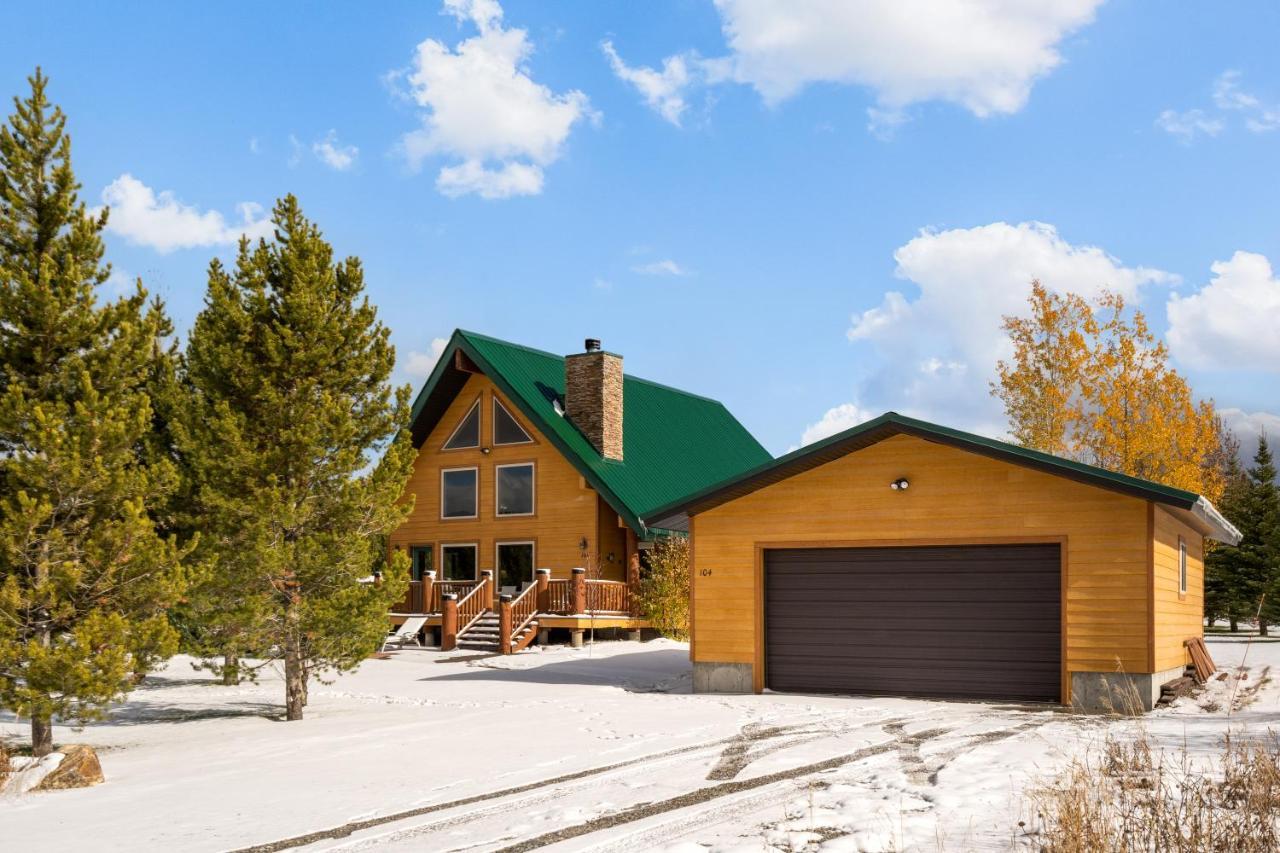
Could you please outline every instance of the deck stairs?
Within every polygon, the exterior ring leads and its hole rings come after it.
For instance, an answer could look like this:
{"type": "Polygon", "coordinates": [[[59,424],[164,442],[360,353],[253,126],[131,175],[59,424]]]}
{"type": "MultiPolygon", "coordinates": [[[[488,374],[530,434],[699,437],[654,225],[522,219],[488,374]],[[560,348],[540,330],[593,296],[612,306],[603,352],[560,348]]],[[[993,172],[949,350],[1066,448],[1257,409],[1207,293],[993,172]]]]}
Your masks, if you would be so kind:
{"type": "MultiPolygon", "coordinates": [[[[497,612],[490,608],[473,623],[458,635],[456,648],[479,652],[497,654],[501,653],[500,642],[500,618],[497,612]]],[[[537,619],[526,625],[511,641],[511,652],[518,651],[529,645],[537,633],[537,619]]]]}

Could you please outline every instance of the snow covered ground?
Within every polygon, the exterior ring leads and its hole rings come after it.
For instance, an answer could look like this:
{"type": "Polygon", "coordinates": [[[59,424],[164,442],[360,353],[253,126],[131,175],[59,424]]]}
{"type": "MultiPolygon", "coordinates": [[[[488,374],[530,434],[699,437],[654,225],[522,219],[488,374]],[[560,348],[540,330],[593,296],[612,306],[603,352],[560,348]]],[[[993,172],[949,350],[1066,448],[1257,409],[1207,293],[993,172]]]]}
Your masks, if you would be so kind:
{"type": "MultiPolygon", "coordinates": [[[[668,641],[602,642],[588,649],[548,648],[506,658],[412,650],[367,663],[330,685],[314,684],[306,721],[280,723],[281,685],[273,673],[256,685],[223,688],[179,658],[147,681],[105,723],[55,731],[58,743],[87,742],[99,749],[107,783],[95,788],[0,798],[0,848],[18,850],[225,850],[290,841],[267,849],[516,850],[547,846],[562,850],[1007,850],[1015,846],[1023,789],[1123,723],[1038,707],[878,698],[692,695],[686,646],[668,641]]],[[[1212,751],[1228,725],[1260,732],[1280,725],[1280,691],[1267,672],[1280,664],[1280,643],[1254,643],[1244,682],[1214,681],[1203,695],[1143,718],[1149,733],[1172,746],[1212,751]],[[1232,693],[1244,707],[1228,715],[1232,693]]],[[[1209,648],[1222,669],[1238,664],[1247,646],[1232,639],[1213,639],[1209,648]]],[[[0,736],[24,737],[26,727],[0,717],[0,736]]]]}

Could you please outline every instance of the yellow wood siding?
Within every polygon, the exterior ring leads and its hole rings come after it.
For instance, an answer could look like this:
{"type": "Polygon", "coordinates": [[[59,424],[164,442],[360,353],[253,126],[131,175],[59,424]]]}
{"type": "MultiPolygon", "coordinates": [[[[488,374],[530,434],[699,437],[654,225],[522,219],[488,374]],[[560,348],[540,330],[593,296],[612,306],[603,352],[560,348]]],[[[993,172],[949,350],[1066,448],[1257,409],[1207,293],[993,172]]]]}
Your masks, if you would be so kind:
{"type": "Polygon", "coordinates": [[[598,501],[597,541],[597,551],[600,570],[600,578],[605,580],[626,581],[626,529],[620,526],[618,514],[601,497],[598,501]]]}
{"type": "Polygon", "coordinates": [[[757,599],[760,545],[827,542],[833,545],[1031,541],[1063,541],[1067,576],[1063,604],[1065,619],[1064,694],[1071,670],[1149,672],[1147,502],[914,437],[899,435],[697,515],[694,527],[694,661],[755,663],[757,690],[762,684],[761,604],[757,599]],[[902,476],[911,482],[906,492],[891,491],[888,484],[902,476]]]}
{"type": "Polygon", "coordinates": [[[476,543],[478,547],[477,570],[495,569],[497,542],[535,540],[535,563],[538,568],[551,568],[554,577],[569,577],[572,567],[584,565],[583,541],[588,555],[597,548],[597,494],[582,479],[575,468],[502,396],[485,376],[473,374],[420,448],[407,490],[416,497],[412,515],[391,536],[392,547],[434,544],[437,570],[440,566],[439,545],[446,543],[476,543]],[[535,465],[535,512],[534,516],[497,517],[495,501],[496,465],[533,461],[535,465]],[[473,466],[479,469],[477,519],[440,519],[441,469],[473,466]],[[492,401],[495,393],[535,442],[531,444],[495,446],[492,441],[492,401]],[[481,449],[442,450],[442,446],[477,399],[481,400],[481,449]]]}
{"type": "Polygon", "coordinates": [[[1185,665],[1190,660],[1183,644],[1186,639],[1203,634],[1203,536],[1160,507],[1155,507],[1153,553],[1154,581],[1154,670],[1161,671],[1185,665]],[[1185,594],[1180,593],[1179,573],[1179,536],[1187,545],[1187,590],[1185,594]]]}

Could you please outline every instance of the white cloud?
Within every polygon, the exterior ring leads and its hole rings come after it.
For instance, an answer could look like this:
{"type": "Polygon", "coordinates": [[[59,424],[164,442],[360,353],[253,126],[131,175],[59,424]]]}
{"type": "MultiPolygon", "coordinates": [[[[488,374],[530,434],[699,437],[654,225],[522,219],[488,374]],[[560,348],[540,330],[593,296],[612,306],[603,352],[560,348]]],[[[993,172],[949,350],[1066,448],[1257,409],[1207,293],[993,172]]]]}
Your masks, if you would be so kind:
{"type": "Polygon", "coordinates": [[[998,360],[1012,354],[1001,324],[1003,315],[1025,313],[1030,282],[1037,277],[1050,290],[1075,292],[1087,298],[1109,289],[1133,298],[1144,284],[1175,281],[1175,277],[1155,269],[1127,266],[1098,247],[1073,245],[1064,240],[1053,226],[1041,223],[995,223],[978,227],[940,231],[926,230],[895,251],[896,276],[914,284],[920,292],[912,298],[899,291],[887,291],[880,305],[854,314],[847,336],[853,342],[870,346],[878,358],[856,392],[859,405],[897,411],[964,426],[989,434],[1001,434],[1004,429],[999,403],[990,397],[988,385],[998,360]]]}
{"type": "Polygon", "coordinates": [[[301,163],[304,147],[299,139],[291,133],[289,137],[290,150],[290,154],[286,161],[289,168],[295,168],[301,163]]]}
{"type": "Polygon", "coordinates": [[[1202,110],[1194,109],[1183,112],[1172,110],[1165,110],[1157,118],[1155,123],[1157,127],[1189,143],[1198,135],[1216,136],[1226,127],[1223,120],[1206,115],[1202,110]]]}
{"type": "Polygon", "coordinates": [[[255,155],[260,154],[260,144],[258,139],[256,136],[250,138],[248,145],[250,152],[255,155]]]}
{"type": "Polygon", "coordinates": [[[865,0],[715,0],[731,53],[724,72],[735,80],[752,85],[769,104],[778,103],[812,83],[825,82],[865,86],[875,91],[881,108],[895,110],[917,102],[940,100],[957,103],[978,116],[1016,112],[1025,104],[1033,83],[1062,62],[1057,46],[1069,34],[1092,22],[1099,0],[865,0]]]}
{"type": "Polygon", "coordinates": [[[694,82],[694,76],[699,60],[694,56],[675,55],[665,58],[661,70],[640,66],[636,67],[628,66],[621,58],[610,41],[606,40],[601,45],[615,75],[636,88],[644,98],[647,105],[672,124],[679,126],[686,107],[685,93],[694,82]]]}
{"type": "Polygon", "coordinates": [[[1241,88],[1241,73],[1237,70],[1228,70],[1221,73],[1214,81],[1212,88],[1212,100],[1218,114],[1212,115],[1198,108],[1185,111],[1164,110],[1156,120],[1156,125],[1187,143],[1200,133],[1216,137],[1226,126],[1228,116],[1237,115],[1242,117],[1245,128],[1254,133],[1263,133],[1280,129],[1280,103],[1268,103],[1256,95],[1241,88]]]}
{"type": "Polygon", "coordinates": [[[149,247],[163,253],[181,249],[233,244],[243,235],[252,239],[271,236],[273,227],[260,204],[247,202],[237,205],[240,223],[228,223],[219,211],[201,211],[195,206],[182,203],[169,191],[157,192],[126,172],[106,187],[101,194],[102,201],[111,209],[107,229],[123,237],[129,242],[149,247]]]}
{"type": "Polygon", "coordinates": [[[819,421],[808,426],[804,431],[801,438],[801,446],[807,445],[838,433],[872,419],[877,415],[852,403],[844,403],[828,410],[819,421]]]}
{"type": "Polygon", "coordinates": [[[675,261],[670,259],[663,259],[631,267],[633,272],[644,275],[665,276],[685,276],[691,273],[675,261]]]}
{"type": "Polygon", "coordinates": [[[411,168],[416,170],[430,157],[444,156],[461,162],[442,168],[436,186],[445,195],[455,196],[472,193],[491,199],[540,193],[543,185],[543,169],[561,156],[563,145],[575,123],[592,116],[587,96],[576,89],[558,94],[531,79],[527,63],[534,49],[524,29],[502,27],[502,9],[496,0],[445,0],[445,12],[476,28],[479,34],[450,47],[432,38],[419,43],[410,68],[403,74],[411,100],[424,109],[421,128],[402,136],[401,149],[411,168]]]}
{"type": "Polygon", "coordinates": [[[1238,408],[1226,408],[1217,410],[1225,425],[1235,433],[1240,442],[1240,455],[1247,468],[1257,450],[1259,435],[1265,433],[1274,453],[1280,443],[1280,415],[1267,412],[1258,412],[1248,413],[1238,408]]]}
{"type": "Polygon", "coordinates": [[[353,145],[343,145],[339,142],[336,130],[331,129],[325,136],[313,143],[312,150],[316,157],[327,166],[338,171],[344,171],[353,166],[358,157],[359,149],[353,145]]]}
{"type": "Polygon", "coordinates": [[[404,372],[412,378],[421,380],[429,377],[448,343],[448,338],[435,338],[431,341],[428,352],[409,351],[404,367],[404,372]]]}
{"type": "Polygon", "coordinates": [[[437,176],[436,185],[439,192],[451,198],[474,193],[485,199],[500,199],[523,195],[536,195],[541,192],[544,180],[543,170],[539,166],[513,161],[506,162],[497,167],[486,167],[478,160],[468,160],[456,166],[443,167],[437,176]]]}
{"type": "Polygon", "coordinates": [[[1213,277],[1201,290],[1188,296],[1171,295],[1167,305],[1168,330],[1167,337],[1171,352],[1182,362],[1204,369],[1249,369],[1280,372],[1280,284],[1267,258],[1260,254],[1238,251],[1227,261],[1219,261],[1210,265],[1213,277]]]}

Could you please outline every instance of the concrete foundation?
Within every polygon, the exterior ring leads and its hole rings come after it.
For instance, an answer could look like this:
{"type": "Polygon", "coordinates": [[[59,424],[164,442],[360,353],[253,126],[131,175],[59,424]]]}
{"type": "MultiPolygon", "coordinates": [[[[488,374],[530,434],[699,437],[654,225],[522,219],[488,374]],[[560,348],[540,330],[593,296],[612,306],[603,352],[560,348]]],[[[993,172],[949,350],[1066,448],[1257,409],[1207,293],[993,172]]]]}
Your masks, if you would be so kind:
{"type": "Polygon", "coordinates": [[[752,664],[707,662],[693,662],[693,692],[698,693],[753,693],[753,669],[752,664]]]}
{"type": "Polygon", "coordinates": [[[1107,713],[1127,713],[1152,710],[1159,699],[1162,685],[1183,676],[1184,668],[1180,666],[1157,673],[1085,672],[1073,672],[1071,680],[1072,706],[1074,710],[1107,713]]]}
{"type": "Polygon", "coordinates": [[[537,641],[538,645],[543,646],[549,645],[550,637],[550,633],[549,629],[539,629],[537,636],[537,641]]]}
{"type": "Polygon", "coordinates": [[[572,630],[570,633],[570,645],[574,648],[582,648],[584,641],[584,630],[572,630]]]}
{"type": "Polygon", "coordinates": [[[631,641],[639,642],[642,638],[642,634],[641,630],[637,629],[635,630],[629,630],[627,633],[627,639],[631,641]]]}

